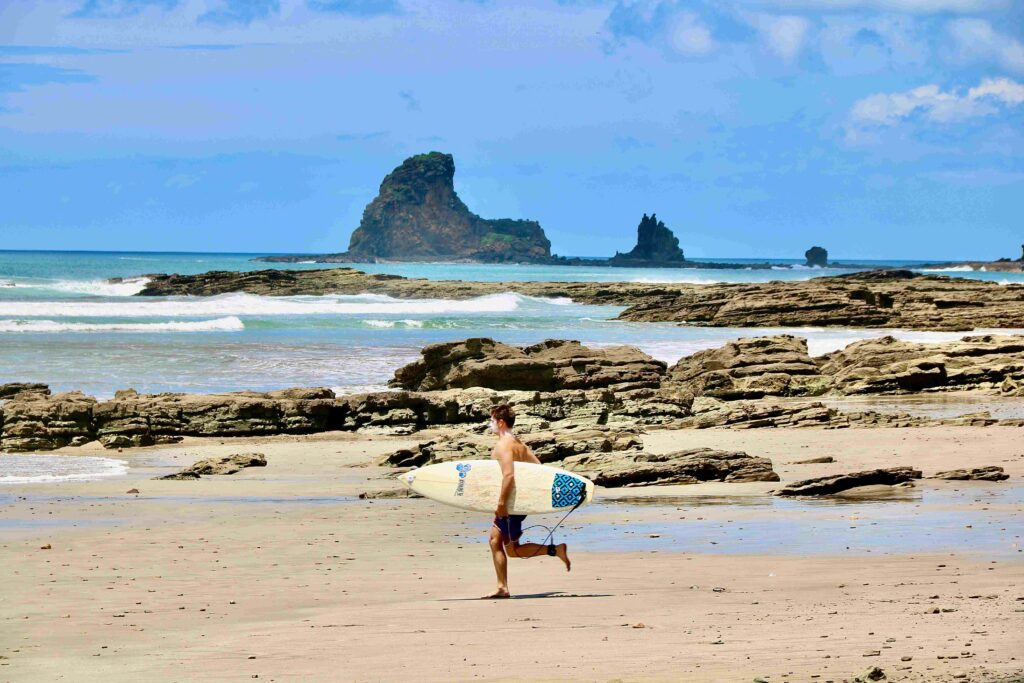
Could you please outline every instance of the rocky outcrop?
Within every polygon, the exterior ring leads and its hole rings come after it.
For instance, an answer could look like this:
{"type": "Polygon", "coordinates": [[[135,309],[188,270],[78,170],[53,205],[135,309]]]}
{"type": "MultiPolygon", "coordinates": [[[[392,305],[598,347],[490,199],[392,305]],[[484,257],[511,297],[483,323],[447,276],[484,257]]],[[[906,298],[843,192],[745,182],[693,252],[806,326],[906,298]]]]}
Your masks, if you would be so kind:
{"type": "Polygon", "coordinates": [[[266,458],[263,453],[243,453],[217,458],[209,458],[198,461],[189,467],[175,473],[162,476],[155,479],[170,480],[179,480],[198,479],[203,475],[231,475],[249,467],[265,467],[267,463],[266,458]]]}
{"type": "Polygon", "coordinates": [[[385,275],[371,275],[349,268],[298,271],[267,270],[244,273],[216,271],[197,275],[150,275],[140,295],[212,295],[239,291],[263,295],[384,294],[400,298],[440,298],[463,299],[511,291],[529,296],[570,298],[580,303],[627,306],[617,319],[635,321],[676,322],[694,325],[738,327],[784,327],[803,326],[878,327],[927,330],[969,330],[977,328],[1024,328],[1024,286],[941,276],[926,276],[904,270],[876,271],[810,279],[806,281],[703,285],[634,283],[564,282],[487,282],[433,281],[385,275]]]}
{"type": "Polygon", "coordinates": [[[1024,382],[1024,336],[1008,335],[967,336],[958,341],[938,344],[928,344],[900,341],[892,337],[855,342],[843,349],[818,359],[822,374],[829,377],[832,391],[845,394],[869,394],[964,389],[1000,389],[1008,383],[1024,382]]]}
{"type": "Polygon", "coordinates": [[[17,382],[13,383],[0,384],[0,400],[4,400],[13,398],[19,394],[25,393],[49,395],[51,393],[49,388],[46,384],[36,383],[31,383],[17,382]]]}
{"type": "Polygon", "coordinates": [[[285,433],[308,433],[328,430],[332,425],[332,416],[335,409],[335,396],[328,388],[290,389],[267,392],[238,392],[219,394],[196,394],[168,393],[152,395],[140,395],[133,391],[122,392],[120,397],[94,405],[93,414],[96,436],[101,439],[116,435],[131,437],[174,435],[208,436],[221,435],[255,435],[285,433]]]}
{"type": "Polygon", "coordinates": [[[921,471],[908,467],[894,467],[889,468],[869,470],[844,474],[826,476],[789,483],[774,493],[779,496],[806,496],[829,495],[842,492],[852,488],[867,486],[887,485],[891,486],[921,478],[921,471]]]}
{"type": "Polygon", "coordinates": [[[679,246],[679,240],[668,227],[653,214],[649,217],[644,214],[638,227],[637,234],[637,244],[632,250],[626,253],[618,253],[610,260],[612,264],[627,266],[649,266],[676,265],[685,261],[684,252],[679,246]]]}
{"type": "Polygon", "coordinates": [[[689,484],[710,481],[737,482],[768,481],[780,481],[769,459],[747,455],[743,452],[698,448],[663,454],[653,454],[644,452],[608,453],[593,453],[569,457],[562,461],[561,467],[586,476],[598,485],[608,487],[622,487],[679,484],[689,484]]]}
{"type": "Polygon", "coordinates": [[[1002,467],[994,466],[985,466],[985,467],[951,470],[938,472],[928,478],[950,480],[1002,481],[1009,478],[1002,467]]]}
{"type": "Polygon", "coordinates": [[[377,196],[366,206],[360,224],[351,236],[347,255],[352,261],[449,259],[494,262],[526,262],[547,260],[550,256],[550,243],[539,224],[534,221],[505,219],[485,220],[471,212],[457,195],[453,182],[455,167],[453,155],[431,152],[410,157],[383,179],[377,196]]]}
{"type": "Polygon", "coordinates": [[[828,267],[828,254],[827,250],[819,246],[813,246],[805,252],[805,265],[809,267],[828,267]]]}
{"type": "Polygon", "coordinates": [[[19,451],[50,450],[70,445],[78,445],[94,438],[92,415],[96,400],[79,392],[68,392],[51,395],[45,393],[19,392],[3,405],[0,439],[0,450],[19,451]]]}
{"type": "Polygon", "coordinates": [[[428,391],[458,388],[481,387],[499,390],[555,391],[564,390],[612,388],[623,391],[634,389],[659,387],[667,364],[655,360],[635,347],[621,346],[602,348],[588,348],[575,341],[549,340],[523,348],[506,345],[487,338],[472,338],[461,341],[428,345],[421,352],[421,359],[397,370],[390,386],[409,390],[428,391]]]}
{"type": "Polygon", "coordinates": [[[633,305],[619,315],[619,320],[677,322],[693,325],[740,327],[836,326],[897,328],[931,330],[970,330],[980,327],[1024,327],[1024,286],[998,284],[994,282],[922,275],[909,271],[889,270],[816,278],[805,281],[693,286],[633,305]]]}
{"type": "Polygon", "coordinates": [[[217,394],[167,394],[141,395],[129,390],[109,401],[99,402],[78,392],[48,396],[23,393],[5,403],[0,424],[0,450],[47,450],[99,439],[106,447],[117,448],[165,443],[183,436],[235,436],[310,433],[337,430],[404,435],[435,426],[486,425],[491,407],[500,403],[512,403],[518,414],[517,427],[527,431],[576,428],[586,426],[630,427],[678,424],[689,412],[692,396],[669,388],[624,390],[498,391],[480,388],[424,392],[390,391],[336,397],[328,388],[292,389],[268,392],[240,392],[217,394]]]}
{"type": "Polygon", "coordinates": [[[804,428],[812,427],[830,429],[861,428],[887,428],[953,426],[983,427],[992,425],[1011,426],[1024,426],[1024,419],[995,419],[986,411],[945,418],[933,418],[900,412],[858,411],[842,411],[828,407],[819,402],[804,403],[800,402],[776,403],[765,400],[727,402],[702,399],[695,400],[693,407],[694,414],[678,423],[679,428],[711,429],[804,428]]]}
{"type": "Polygon", "coordinates": [[[805,339],[784,335],[744,338],[683,358],[668,370],[666,380],[697,396],[733,401],[770,397],[910,393],[926,391],[983,390],[1010,396],[1020,395],[1024,384],[1024,336],[1014,335],[967,336],[953,342],[923,343],[900,341],[891,336],[854,342],[843,349],[817,358],[809,357],[805,339]]]}
{"type": "Polygon", "coordinates": [[[787,335],[743,338],[714,349],[702,351],[682,359],[669,370],[668,378],[695,394],[730,400],[760,398],[766,396],[795,396],[824,393],[829,383],[821,376],[818,365],[809,357],[806,339],[787,335]]]}

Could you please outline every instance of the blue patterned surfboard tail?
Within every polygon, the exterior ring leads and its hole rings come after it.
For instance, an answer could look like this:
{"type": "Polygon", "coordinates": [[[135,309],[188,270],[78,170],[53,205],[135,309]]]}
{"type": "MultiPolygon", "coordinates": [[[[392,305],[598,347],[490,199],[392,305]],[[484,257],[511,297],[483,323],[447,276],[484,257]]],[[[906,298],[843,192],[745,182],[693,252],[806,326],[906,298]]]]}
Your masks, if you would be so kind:
{"type": "Polygon", "coordinates": [[[552,486],[551,493],[552,507],[556,509],[575,506],[581,503],[585,494],[585,483],[577,478],[566,474],[556,473],[552,486]]]}

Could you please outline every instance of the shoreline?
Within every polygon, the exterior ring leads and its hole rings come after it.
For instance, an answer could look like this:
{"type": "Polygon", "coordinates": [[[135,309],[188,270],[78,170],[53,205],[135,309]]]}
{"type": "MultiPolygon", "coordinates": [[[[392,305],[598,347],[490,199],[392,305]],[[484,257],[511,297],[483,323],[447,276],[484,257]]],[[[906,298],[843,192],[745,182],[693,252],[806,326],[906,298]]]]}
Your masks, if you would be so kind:
{"type": "MultiPolygon", "coordinates": [[[[704,484],[629,490],[630,497],[656,496],[651,504],[611,503],[590,508],[563,533],[575,560],[570,575],[541,560],[511,565],[512,602],[479,601],[493,580],[481,529],[488,520],[421,500],[349,499],[390,473],[367,463],[409,439],[333,434],[302,437],[189,439],[178,445],[124,451],[131,468],[126,478],[14,487],[25,499],[0,506],[0,518],[61,520],[65,526],[11,530],[0,524],[0,563],[11,599],[0,602],[0,674],[19,680],[56,680],[63,674],[117,681],[143,678],[325,680],[342,672],[345,679],[467,680],[480,676],[497,679],[524,660],[550,680],[714,680],[849,679],[874,664],[896,681],[950,681],[964,671],[974,681],[1008,680],[1023,673],[1017,588],[1024,583],[1023,557],[950,547],[941,552],[719,553],[708,542],[729,543],[758,524],[786,524],[779,512],[740,501],[762,495],[763,484],[704,484]],[[709,536],[669,551],[654,549],[587,551],[586,527],[628,539],[630,527],[664,520],[683,528],[709,524],[709,536]],[[268,466],[196,481],[153,481],[153,477],[198,458],[242,451],[265,452],[268,466]],[[561,645],[569,635],[583,656],[566,657],[561,645]],[[702,495],[717,500],[715,505],[695,504],[702,495]]],[[[1020,514],[1021,503],[994,504],[983,491],[1019,492],[1024,463],[1014,429],[943,427],[935,430],[682,432],[655,432],[644,439],[653,452],[686,443],[739,447],[771,458],[785,481],[800,477],[885,464],[914,464],[927,472],[969,463],[1003,465],[1012,478],[1000,483],[920,481],[919,491],[966,490],[962,502],[919,500],[816,505],[799,515],[809,524],[832,518],[866,539],[886,536],[890,517],[856,519],[859,509],[918,511],[1020,514]],[[824,450],[838,454],[837,464],[798,466],[789,461],[824,450]]],[[[89,445],[63,454],[104,450],[89,445]]]]}

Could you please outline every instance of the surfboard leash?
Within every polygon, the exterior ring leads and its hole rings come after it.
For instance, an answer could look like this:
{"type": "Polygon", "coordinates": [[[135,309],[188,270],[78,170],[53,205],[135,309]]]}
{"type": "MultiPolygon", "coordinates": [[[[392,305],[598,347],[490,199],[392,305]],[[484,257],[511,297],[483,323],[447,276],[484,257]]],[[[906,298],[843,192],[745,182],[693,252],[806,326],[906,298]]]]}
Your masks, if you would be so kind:
{"type": "MultiPolygon", "coordinates": [[[[524,532],[529,529],[536,528],[544,528],[548,530],[548,534],[544,542],[540,545],[546,549],[547,555],[552,556],[556,555],[555,550],[554,535],[558,528],[566,521],[568,517],[580,507],[586,500],[587,485],[585,483],[581,486],[579,499],[573,507],[552,527],[540,524],[531,525],[521,530],[524,532]]],[[[539,549],[525,559],[529,559],[540,554],[539,549]]],[[[508,517],[506,517],[506,525],[508,525],[508,517]]]]}

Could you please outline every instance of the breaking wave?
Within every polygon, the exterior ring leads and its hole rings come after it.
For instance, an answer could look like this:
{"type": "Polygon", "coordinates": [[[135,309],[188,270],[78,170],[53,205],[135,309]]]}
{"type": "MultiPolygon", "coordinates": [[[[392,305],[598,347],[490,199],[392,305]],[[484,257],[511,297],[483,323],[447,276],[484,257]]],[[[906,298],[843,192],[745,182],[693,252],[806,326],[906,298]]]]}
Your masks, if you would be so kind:
{"type": "Polygon", "coordinates": [[[397,299],[385,296],[341,295],[278,297],[236,293],[207,297],[177,297],[157,300],[137,299],[109,302],[65,300],[55,301],[0,301],[0,316],[19,317],[45,316],[50,317],[190,317],[217,316],[338,315],[464,314],[514,312],[527,302],[542,302],[553,305],[570,305],[570,299],[543,299],[508,293],[496,294],[463,300],[431,299],[397,299]]]}
{"type": "Polygon", "coordinates": [[[30,455],[9,454],[0,459],[0,484],[19,484],[90,480],[122,475],[127,472],[127,465],[122,461],[109,458],[86,456],[30,455]]]}
{"type": "Polygon", "coordinates": [[[136,323],[126,322],[104,323],[68,322],[42,319],[24,320],[0,320],[0,332],[25,332],[34,333],[71,332],[198,332],[221,331],[239,331],[244,329],[244,323],[237,317],[230,316],[206,321],[175,321],[151,323],[136,323]]]}
{"type": "Polygon", "coordinates": [[[44,288],[73,293],[86,294],[102,296],[131,296],[141,292],[150,280],[144,277],[136,278],[126,278],[121,282],[115,283],[104,280],[83,281],[77,280],[68,280],[58,281],[44,286],[44,288]]]}
{"type": "Polygon", "coordinates": [[[416,328],[422,328],[424,325],[424,321],[420,320],[407,319],[399,320],[388,320],[368,319],[363,321],[363,325],[376,328],[393,328],[397,327],[416,328]]]}

